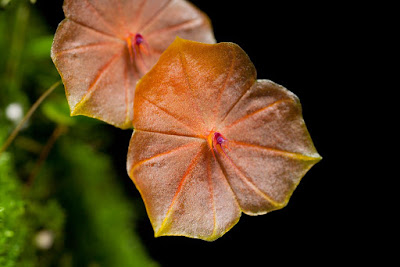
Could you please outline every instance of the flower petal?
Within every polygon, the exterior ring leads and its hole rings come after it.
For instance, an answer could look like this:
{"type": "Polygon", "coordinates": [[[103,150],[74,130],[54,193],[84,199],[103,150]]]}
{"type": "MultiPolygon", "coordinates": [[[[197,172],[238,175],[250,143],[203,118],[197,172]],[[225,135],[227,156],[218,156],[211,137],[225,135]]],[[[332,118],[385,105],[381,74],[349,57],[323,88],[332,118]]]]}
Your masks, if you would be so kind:
{"type": "Polygon", "coordinates": [[[219,165],[212,157],[208,150],[207,143],[202,139],[163,134],[143,131],[136,131],[133,135],[130,143],[127,167],[131,178],[139,189],[145,202],[146,208],[155,231],[155,236],[168,235],[181,235],[200,238],[207,240],[214,240],[222,235],[236,223],[240,216],[240,209],[219,165]]]}
{"type": "Polygon", "coordinates": [[[148,72],[147,78],[140,81],[138,87],[144,89],[137,96],[134,106],[137,106],[134,123],[137,128],[155,131],[167,130],[166,124],[175,125],[160,119],[155,123],[147,119],[149,116],[145,115],[146,110],[143,105],[143,99],[147,99],[179,120],[188,127],[174,129],[174,134],[187,134],[186,128],[191,128],[199,135],[207,136],[216,124],[217,119],[222,120],[229,108],[233,106],[252,85],[256,79],[256,72],[254,67],[247,55],[240,47],[231,43],[222,43],[213,45],[200,43],[177,38],[165,53],[159,59],[157,66],[148,72]]]}
{"type": "Polygon", "coordinates": [[[236,224],[242,211],[250,215],[258,215],[284,207],[301,179],[310,168],[321,159],[314,147],[302,117],[300,104],[296,96],[281,86],[266,80],[256,80],[254,67],[244,52],[236,44],[228,43],[209,45],[177,38],[162,55],[156,65],[139,82],[136,89],[133,123],[137,131],[131,139],[128,155],[128,171],[143,198],[156,235],[180,235],[207,240],[215,240],[236,224]]]}
{"type": "Polygon", "coordinates": [[[221,131],[225,134],[228,139],[280,150],[297,153],[314,158],[320,157],[316,151],[302,117],[302,112],[300,102],[296,96],[283,87],[273,82],[266,80],[258,80],[235,106],[220,126],[221,131]]]}
{"type": "Polygon", "coordinates": [[[133,100],[136,83],[157,61],[161,54],[179,34],[187,38],[204,42],[215,42],[210,23],[206,15],[189,3],[183,0],[65,0],[63,7],[66,19],[60,23],[54,38],[51,55],[54,62],[61,75],[65,88],[72,115],[84,115],[99,119],[121,128],[131,128],[133,117],[133,100]],[[140,36],[140,42],[136,41],[136,36],[140,36]]]}

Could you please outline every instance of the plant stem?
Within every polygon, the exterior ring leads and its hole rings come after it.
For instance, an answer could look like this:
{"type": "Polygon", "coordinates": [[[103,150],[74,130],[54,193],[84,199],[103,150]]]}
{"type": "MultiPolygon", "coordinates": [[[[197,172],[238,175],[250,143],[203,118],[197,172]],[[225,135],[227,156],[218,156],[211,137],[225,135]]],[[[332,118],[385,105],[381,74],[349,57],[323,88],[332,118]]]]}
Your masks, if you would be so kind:
{"type": "Polygon", "coordinates": [[[38,107],[47,96],[54,91],[54,89],[58,87],[61,83],[61,81],[58,81],[55,83],[41,95],[39,99],[35,102],[24,117],[19,123],[14,130],[0,149],[0,155],[5,151],[15,138],[18,134],[22,127],[26,122],[32,115],[38,107]]]}
{"type": "Polygon", "coordinates": [[[47,158],[52,148],[57,140],[61,135],[67,131],[67,130],[66,126],[58,125],[54,130],[52,134],[43,148],[37,161],[30,175],[26,184],[29,189],[33,183],[35,178],[39,172],[41,167],[43,163],[47,158]]]}

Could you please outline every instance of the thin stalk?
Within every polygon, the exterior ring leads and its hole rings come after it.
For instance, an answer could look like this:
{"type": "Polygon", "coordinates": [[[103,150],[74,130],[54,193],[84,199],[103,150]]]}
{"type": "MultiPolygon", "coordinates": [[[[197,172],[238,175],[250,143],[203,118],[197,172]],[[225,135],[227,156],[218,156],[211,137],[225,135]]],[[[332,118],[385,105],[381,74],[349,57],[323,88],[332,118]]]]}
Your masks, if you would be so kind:
{"type": "Polygon", "coordinates": [[[6,141],[2,146],[0,150],[0,155],[5,151],[15,138],[18,134],[22,127],[26,122],[32,115],[47,96],[53,92],[55,88],[57,88],[61,83],[61,81],[58,81],[55,83],[41,95],[39,99],[35,102],[24,117],[19,123],[11,134],[6,141]]]}
{"type": "Polygon", "coordinates": [[[58,138],[64,133],[65,133],[67,129],[66,126],[58,125],[54,130],[52,134],[43,148],[37,161],[30,175],[26,184],[28,188],[33,184],[35,178],[39,172],[43,163],[44,163],[58,138]]]}

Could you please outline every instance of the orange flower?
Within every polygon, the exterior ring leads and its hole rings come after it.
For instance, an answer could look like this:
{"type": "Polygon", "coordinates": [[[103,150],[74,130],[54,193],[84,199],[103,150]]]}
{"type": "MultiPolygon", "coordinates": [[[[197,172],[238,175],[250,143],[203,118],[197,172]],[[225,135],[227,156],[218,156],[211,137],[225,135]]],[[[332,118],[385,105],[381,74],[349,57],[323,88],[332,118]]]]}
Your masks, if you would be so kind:
{"type": "Polygon", "coordinates": [[[121,128],[132,128],[134,91],[137,82],[156,62],[163,51],[172,43],[176,36],[208,43],[215,43],[210,23],[206,15],[189,3],[183,0],[114,0],[104,1],[82,0],[65,0],[63,7],[66,19],[60,23],[55,36],[51,52],[51,56],[62,77],[71,111],[71,115],[84,115],[96,118],[121,128]]]}
{"type": "Polygon", "coordinates": [[[156,236],[169,235],[180,235],[212,241],[221,236],[237,223],[242,212],[251,215],[263,214],[284,207],[300,180],[311,167],[321,159],[314,147],[302,117],[300,102],[296,96],[283,87],[268,80],[257,80],[255,68],[246,54],[240,47],[232,43],[204,44],[177,38],[161,56],[158,62],[138,83],[134,103],[134,133],[130,142],[127,165],[128,172],[142,196],[156,236]]]}

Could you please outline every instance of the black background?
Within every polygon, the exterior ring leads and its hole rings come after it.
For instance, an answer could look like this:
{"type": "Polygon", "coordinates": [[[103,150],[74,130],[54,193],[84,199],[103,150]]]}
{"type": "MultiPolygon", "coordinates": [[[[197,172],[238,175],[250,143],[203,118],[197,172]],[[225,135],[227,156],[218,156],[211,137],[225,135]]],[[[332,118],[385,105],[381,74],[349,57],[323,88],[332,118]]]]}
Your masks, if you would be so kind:
{"type": "MultiPolygon", "coordinates": [[[[151,256],[164,266],[235,266],[242,262],[247,266],[266,266],[278,263],[283,266],[291,264],[317,264],[321,266],[336,263],[348,263],[359,258],[360,226],[354,219],[359,203],[352,198],[350,185],[355,178],[351,170],[352,161],[345,149],[349,147],[348,143],[353,137],[351,131],[345,130],[348,125],[349,117],[356,116],[345,112],[351,90],[356,90],[346,82],[351,73],[354,54],[350,57],[348,52],[353,49],[352,40],[363,23],[352,23],[355,10],[346,5],[332,4],[327,3],[315,5],[298,3],[253,0],[241,1],[220,1],[193,0],[192,2],[207,14],[211,18],[217,42],[235,42],[246,51],[256,67],[259,79],[269,79],[286,87],[299,97],[303,107],[303,115],[315,146],[323,159],[310,170],[303,179],[294,193],[287,207],[262,216],[251,217],[243,214],[237,225],[221,238],[213,242],[209,242],[181,237],[166,237],[154,238],[150,222],[145,214],[139,219],[138,232],[151,256]]],[[[114,150],[110,151],[114,156],[116,168],[121,170],[121,179],[133,199],[139,198],[139,194],[125,172],[126,150],[132,132],[115,129],[116,140],[114,150]]],[[[44,1],[37,0],[36,6],[43,15],[54,33],[58,23],[64,18],[62,11],[62,0],[44,1]]]]}

